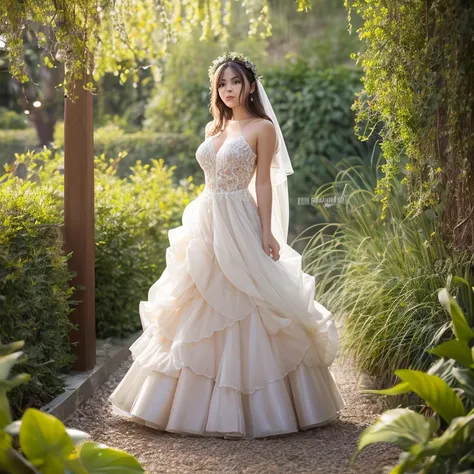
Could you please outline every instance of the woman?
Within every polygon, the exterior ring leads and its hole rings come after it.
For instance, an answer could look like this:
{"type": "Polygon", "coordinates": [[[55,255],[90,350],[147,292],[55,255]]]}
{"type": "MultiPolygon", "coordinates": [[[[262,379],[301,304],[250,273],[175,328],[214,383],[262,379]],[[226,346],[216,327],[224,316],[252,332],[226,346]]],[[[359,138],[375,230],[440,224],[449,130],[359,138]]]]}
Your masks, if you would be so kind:
{"type": "Polygon", "coordinates": [[[277,120],[253,63],[238,53],[228,53],[215,60],[209,69],[211,92],[211,112],[215,120],[206,125],[206,138],[196,151],[196,157],[205,174],[205,188],[202,194],[185,208],[181,226],[168,231],[170,245],[166,251],[166,269],[149,290],[148,301],[140,302],[139,311],[144,332],[130,347],[134,363],[109,398],[114,411],[153,428],[184,434],[248,439],[289,433],[324,424],[336,417],[344,403],[329,369],[337,350],[337,335],[330,311],[314,300],[315,278],[301,270],[301,255],[287,244],[288,220],[287,175],[293,172],[284,140],[277,120]]]}

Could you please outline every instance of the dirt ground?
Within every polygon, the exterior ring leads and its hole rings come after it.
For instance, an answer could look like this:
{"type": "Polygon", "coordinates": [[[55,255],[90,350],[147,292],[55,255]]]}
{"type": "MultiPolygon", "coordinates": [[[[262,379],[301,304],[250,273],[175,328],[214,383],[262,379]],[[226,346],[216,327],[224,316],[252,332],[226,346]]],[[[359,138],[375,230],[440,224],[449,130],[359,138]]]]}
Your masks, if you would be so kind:
{"type": "Polygon", "coordinates": [[[272,438],[249,440],[226,440],[219,438],[186,437],[149,428],[112,413],[107,398],[122,378],[132,362],[131,356],[120,367],[103,385],[66,420],[66,426],[88,432],[94,441],[134,454],[148,473],[241,473],[245,474],[282,473],[314,473],[349,474],[354,473],[375,474],[388,472],[388,467],[395,465],[400,450],[387,444],[378,444],[367,447],[361,454],[354,465],[350,467],[350,458],[355,451],[358,437],[364,428],[375,420],[381,409],[376,396],[360,394],[354,370],[350,364],[333,364],[332,369],[347,405],[341,414],[340,419],[327,426],[272,438]]]}

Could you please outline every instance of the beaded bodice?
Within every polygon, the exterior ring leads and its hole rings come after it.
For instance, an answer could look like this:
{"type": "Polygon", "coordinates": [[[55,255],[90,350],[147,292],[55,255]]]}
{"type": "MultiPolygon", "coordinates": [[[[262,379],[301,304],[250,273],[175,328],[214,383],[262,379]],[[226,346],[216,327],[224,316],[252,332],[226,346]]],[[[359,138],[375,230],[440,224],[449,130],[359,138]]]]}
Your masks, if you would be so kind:
{"type": "Polygon", "coordinates": [[[256,155],[241,133],[239,136],[228,139],[223,143],[217,152],[215,150],[215,137],[208,137],[198,148],[196,152],[196,159],[204,172],[205,176],[206,189],[213,192],[233,192],[247,189],[255,171],[256,167],[256,155]]]}

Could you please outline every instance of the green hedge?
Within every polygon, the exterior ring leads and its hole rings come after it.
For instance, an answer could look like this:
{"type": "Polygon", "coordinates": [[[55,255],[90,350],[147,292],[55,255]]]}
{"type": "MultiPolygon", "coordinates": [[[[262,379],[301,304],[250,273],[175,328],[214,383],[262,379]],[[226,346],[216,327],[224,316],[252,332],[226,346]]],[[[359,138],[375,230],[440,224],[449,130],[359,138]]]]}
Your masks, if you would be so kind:
{"type": "MultiPolygon", "coordinates": [[[[139,159],[143,164],[150,163],[152,159],[164,159],[167,166],[176,166],[174,177],[176,182],[189,176],[199,173],[200,169],[195,157],[195,152],[201,141],[200,137],[178,133],[158,133],[150,131],[141,131],[133,133],[126,133],[116,125],[111,124],[94,130],[94,153],[97,157],[103,153],[107,156],[116,156],[123,151],[127,151],[127,156],[120,161],[117,172],[120,177],[130,176],[130,168],[139,159]]],[[[63,122],[56,125],[55,136],[55,145],[63,148],[64,126],[63,122]]]]}
{"type": "Polygon", "coordinates": [[[28,121],[25,115],[12,110],[10,110],[4,107],[0,107],[0,129],[6,130],[13,129],[24,129],[28,127],[28,121]]]}
{"type": "Polygon", "coordinates": [[[59,219],[55,201],[48,189],[37,187],[34,183],[17,180],[7,180],[0,185],[0,343],[4,344],[18,340],[25,340],[25,353],[29,356],[27,361],[14,367],[19,372],[28,372],[31,376],[31,383],[13,389],[10,395],[13,410],[17,416],[25,406],[41,406],[63,391],[64,383],[59,374],[68,369],[74,358],[67,337],[68,331],[73,327],[68,315],[72,310],[69,299],[74,288],[67,285],[73,274],[68,271],[58,232],[59,219]]]}
{"type": "MultiPolygon", "coordinates": [[[[57,234],[57,225],[63,222],[63,204],[64,190],[62,169],[63,155],[60,151],[47,149],[41,152],[18,155],[16,169],[23,168],[26,181],[8,174],[4,175],[0,188],[0,343],[6,343],[21,339],[25,340],[30,359],[18,369],[32,374],[33,381],[12,391],[12,404],[17,412],[28,406],[42,406],[64,389],[61,373],[69,368],[73,358],[66,336],[71,327],[69,317],[72,289],[67,285],[71,277],[57,234]]],[[[102,155],[95,159],[95,183],[96,331],[99,338],[123,336],[140,328],[139,302],[147,298],[150,286],[158,279],[165,267],[165,250],[169,245],[168,230],[181,224],[183,208],[202,191],[202,186],[195,186],[191,177],[182,181],[180,187],[173,184],[174,168],[165,166],[163,160],[152,160],[151,164],[142,164],[139,160],[131,169],[128,178],[119,178],[116,171],[123,155],[110,159],[102,155]]]]}
{"type": "Polygon", "coordinates": [[[360,142],[354,135],[354,114],[351,109],[356,93],[362,88],[360,71],[341,66],[329,69],[313,70],[304,63],[298,63],[283,69],[277,69],[264,76],[266,90],[282,129],[295,173],[289,177],[290,207],[291,222],[306,227],[322,219],[317,209],[307,205],[298,205],[298,197],[311,198],[319,187],[333,180],[336,175],[335,164],[342,159],[349,157],[359,157],[368,164],[374,147],[375,137],[366,142],[360,142]]]}

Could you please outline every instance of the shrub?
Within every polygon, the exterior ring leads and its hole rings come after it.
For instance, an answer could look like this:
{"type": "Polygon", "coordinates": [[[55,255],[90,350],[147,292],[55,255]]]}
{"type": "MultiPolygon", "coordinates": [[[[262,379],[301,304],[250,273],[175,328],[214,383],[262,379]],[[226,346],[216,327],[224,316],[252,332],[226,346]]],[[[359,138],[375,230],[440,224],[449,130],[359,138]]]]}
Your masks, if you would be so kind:
{"type": "MultiPolygon", "coordinates": [[[[118,163],[117,176],[122,177],[130,176],[130,168],[139,160],[144,164],[151,163],[152,159],[164,159],[167,166],[176,166],[174,177],[175,183],[191,175],[200,175],[200,168],[195,158],[195,152],[200,143],[200,137],[186,135],[179,133],[158,133],[150,131],[141,131],[133,133],[126,133],[116,125],[111,124],[96,129],[94,133],[94,153],[97,157],[103,154],[109,157],[116,157],[124,150],[128,154],[118,163]]],[[[64,133],[64,123],[56,125],[55,136],[55,145],[61,149],[64,145],[63,139],[64,133]]]]}
{"type": "Polygon", "coordinates": [[[0,130],[0,141],[1,145],[0,154],[0,177],[3,173],[4,165],[13,163],[15,160],[15,154],[20,154],[25,153],[29,150],[34,150],[38,143],[36,131],[32,128],[30,128],[23,130],[0,130]]]}
{"type": "Polygon", "coordinates": [[[173,168],[166,167],[163,160],[152,160],[152,163],[143,165],[140,159],[130,170],[129,180],[124,179],[120,180],[115,176],[116,161],[107,162],[103,155],[96,159],[96,307],[97,332],[99,337],[122,336],[141,328],[141,323],[138,314],[138,301],[145,299],[152,282],[157,279],[166,266],[165,251],[169,244],[168,237],[168,230],[181,224],[181,217],[185,206],[202,191],[202,186],[195,186],[192,179],[183,180],[178,188],[173,185],[173,168]]]}
{"type": "Polygon", "coordinates": [[[8,109],[4,107],[0,107],[0,129],[7,130],[13,130],[24,129],[28,127],[28,121],[25,115],[19,113],[8,109]]]}
{"type": "Polygon", "coordinates": [[[438,292],[439,300],[450,315],[455,338],[429,350],[434,354],[456,365],[452,370],[457,390],[452,389],[440,376],[413,370],[398,370],[394,373],[403,381],[388,390],[366,390],[365,393],[376,393],[386,395],[398,395],[402,393],[415,392],[436,414],[428,418],[411,410],[398,408],[384,412],[375,424],[366,428],[359,438],[357,454],[369,444],[377,442],[389,442],[397,445],[403,449],[399,463],[391,473],[415,473],[422,472],[427,474],[472,472],[474,465],[474,411],[472,407],[474,400],[474,332],[471,328],[474,316],[472,311],[474,299],[470,284],[464,279],[457,277],[453,280],[457,286],[461,286],[469,307],[468,320],[464,315],[457,301],[449,295],[448,288],[444,288],[438,292]],[[458,394],[459,390],[464,395],[464,403],[458,394]]]}
{"type": "MultiPolygon", "coordinates": [[[[140,328],[138,302],[145,298],[153,280],[158,278],[165,266],[165,251],[168,244],[168,230],[179,225],[184,207],[202,191],[202,186],[196,186],[191,177],[181,180],[177,187],[173,181],[174,167],[167,167],[162,160],[151,160],[151,164],[144,164],[139,160],[131,168],[128,178],[118,178],[117,171],[122,160],[126,157],[126,153],[120,153],[117,158],[106,158],[104,154],[95,158],[95,229],[96,331],[98,337],[121,337],[140,328]]],[[[59,222],[63,220],[63,206],[64,186],[62,173],[63,157],[62,151],[46,149],[41,153],[18,155],[17,162],[23,162],[27,169],[26,178],[37,180],[48,191],[51,201],[55,206],[59,222]]]]}
{"type": "Polygon", "coordinates": [[[436,292],[451,272],[463,275],[468,281],[472,281],[471,267],[472,256],[464,253],[450,254],[439,235],[435,213],[429,211],[412,218],[406,218],[404,207],[404,188],[394,179],[389,206],[389,219],[381,221],[381,205],[373,192],[376,172],[367,173],[364,163],[344,160],[337,166],[342,170],[335,181],[320,189],[316,197],[322,200],[332,196],[344,196],[343,203],[329,208],[321,207],[329,223],[315,226],[316,232],[303,253],[307,271],[316,276],[321,299],[345,321],[341,345],[343,357],[353,356],[359,368],[374,378],[376,386],[385,386],[393,381],[393,371],[399,368],[426,370],[434,360],[424,349],[446,339],[450,321],[436,303],[436,292]]]}
{"type": "Polygon", "coordinates": [[[59,374],[69,369],[74,357],[66,334],[74,327],[68,317],[71,310],[69,298],[75,288],[67,286],[74,273],[69,272],[66,264],[68,257],[63,255],[62,242],[58,234],[60,220],[58,216],[55,202],[48,189],[10,176],[0,187],[0,342],[8,343],[20,338],[27,343],[28,361],[20,367],[31,374],[31,383],[23,387],[13,389],[11,395],[12,407],[17,414],[26,406],[40,406],[49,401],[64,390],[64,382],[59,374]]]}

